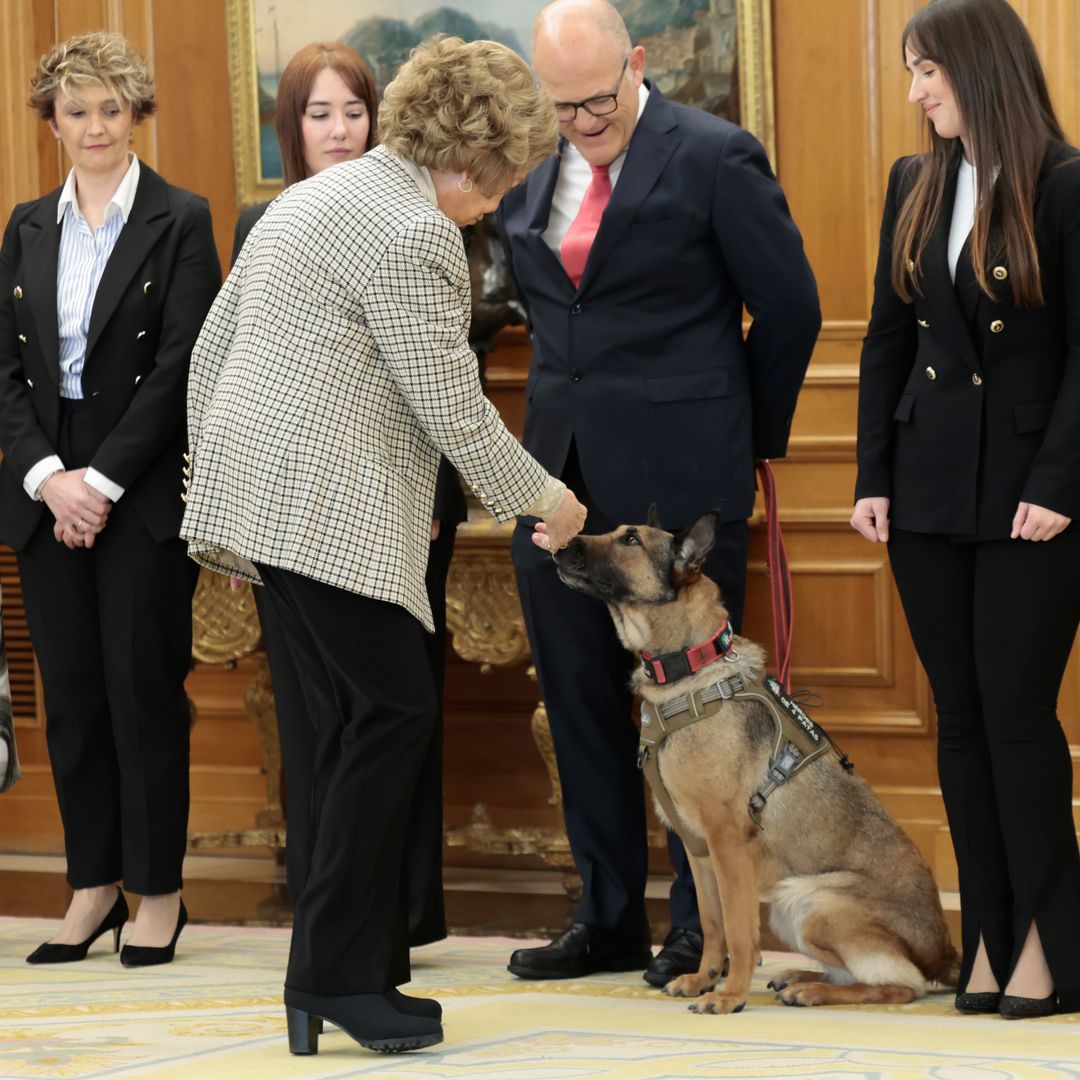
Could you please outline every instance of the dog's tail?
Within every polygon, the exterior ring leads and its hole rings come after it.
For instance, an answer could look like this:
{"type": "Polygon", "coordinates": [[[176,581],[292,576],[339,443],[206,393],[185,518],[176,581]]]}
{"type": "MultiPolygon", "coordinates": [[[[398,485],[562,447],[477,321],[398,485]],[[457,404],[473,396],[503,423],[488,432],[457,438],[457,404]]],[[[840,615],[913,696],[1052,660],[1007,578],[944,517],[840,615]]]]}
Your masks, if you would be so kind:
{"type": "Polygon", "coordinates": [[[959,953],[949,944],[943,954],[939,963],[925,973],[928,979],[946,989],[955,989],[958,985],[961,967],[961,959],[959,953]]]}

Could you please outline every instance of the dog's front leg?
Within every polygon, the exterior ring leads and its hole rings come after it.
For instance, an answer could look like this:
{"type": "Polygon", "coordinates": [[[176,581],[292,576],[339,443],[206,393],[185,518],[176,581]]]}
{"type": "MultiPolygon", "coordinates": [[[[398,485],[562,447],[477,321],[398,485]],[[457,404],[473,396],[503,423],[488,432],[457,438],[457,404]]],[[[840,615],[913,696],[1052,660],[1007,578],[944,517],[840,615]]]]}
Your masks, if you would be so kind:
{"type": "Polygon", "coordinates": [[[666,984],[662,992],[675,997],[697,997],[714,989],[724,974],[727,955],[727,949],[721,900],[710,856],[692,856],[687,852],[695,885],[703,933],[703,949],[701,962],[698,972],[677,977],[666,984]]]}
{"type": "Polygon", "coordinates": [[[723,990],[707,993],[690,1005],[690,1010],[702,1013],[732,1013],[741,1011],[746,1004],[754,968],[759,956],[759,904],[755,855],[749,834],[732,823],[715,829],[708,837],[710,857],[720,896],[729,963],[729,971],[723,990]]]}

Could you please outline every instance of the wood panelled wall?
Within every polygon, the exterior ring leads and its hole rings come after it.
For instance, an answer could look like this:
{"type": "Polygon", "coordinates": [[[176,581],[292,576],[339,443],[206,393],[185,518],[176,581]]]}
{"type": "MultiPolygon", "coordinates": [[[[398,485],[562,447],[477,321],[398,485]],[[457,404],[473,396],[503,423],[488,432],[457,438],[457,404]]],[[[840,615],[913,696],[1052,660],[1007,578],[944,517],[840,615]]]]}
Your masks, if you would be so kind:
{"type": "MultiPolygon", "coordinates": [[[[910,641],[882,547],[867,545],[847,527],[852,491],[859,347],[868,314],[881,208],[889,164],[921,146],[920,118],[906,100],[907,80],[900,53],[900,32],[919,0],[773,0],[778,170],[818,278],[826,320],[797,413],[789,458],[777,466],[784,523],[795,580],[795,679],[826,697],[824,721],[919,842],[947,886],[954,879],[936,783],[933,704],[910,641]]],[[[220,0],[0,0],[0,102],[6,134],[0,168],[0,211],[45,192],[62,180],[62,166],[53,138],[22,104],[33,60],[55,39],[98,26],[122,31],[147,53],[157,71],[159,115],[141,128],[136,145],[140,156],[172,181],[209,197],[223,264],[227,262],[236,215],[224,1],[220,0]]],[[[465,825],[476,803],[486,803],[496,824],[551,825],[545,769],[532,747],[527,723],[536,693],[522,668],[485,674],[451,659],[447,699],[447,824],[465,825]]],[[[201,713],[195,732],[193,829],[249,826],[262,797],[256,740],[243,713],[242,695],[252,676],[246,662],[235,669],[197,669],[190,684],[201,713]]],[[[1060,115],[1074,142],[1080,137],[1080,5],[1073,0],[1014,0],[1041,50],[1060,115]]],[[[19,734],[28,778],[4,799],[0,816],[0,849],[60,850],[42,732],[33,718],[25,718],[19,734]]],[[[489,391],[518,432],[528,351],[524,340],[511,332],[489,360],[489,391]]],[[[771,642],[761,529],[754,527],[748,633],[771,642]]],[[[1080,667],[1074,654],[1059,705],[1075,756],[1080,755],[1080,667]]],[[[485,858],[454,847],[447,861],[478,862],[485,858]]]]}

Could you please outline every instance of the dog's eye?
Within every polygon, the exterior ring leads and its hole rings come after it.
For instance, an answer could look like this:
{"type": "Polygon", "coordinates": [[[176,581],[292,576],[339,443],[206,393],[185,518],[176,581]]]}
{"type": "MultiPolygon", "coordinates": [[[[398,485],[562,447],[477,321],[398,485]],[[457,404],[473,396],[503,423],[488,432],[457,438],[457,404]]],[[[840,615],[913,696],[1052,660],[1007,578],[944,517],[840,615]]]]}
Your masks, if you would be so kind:
{"type": "Polygon", "coordinates": [[[640,546],[640,540],[637,534],[633,532],[624,533],[623,543],[628,546],[640,546]]]}

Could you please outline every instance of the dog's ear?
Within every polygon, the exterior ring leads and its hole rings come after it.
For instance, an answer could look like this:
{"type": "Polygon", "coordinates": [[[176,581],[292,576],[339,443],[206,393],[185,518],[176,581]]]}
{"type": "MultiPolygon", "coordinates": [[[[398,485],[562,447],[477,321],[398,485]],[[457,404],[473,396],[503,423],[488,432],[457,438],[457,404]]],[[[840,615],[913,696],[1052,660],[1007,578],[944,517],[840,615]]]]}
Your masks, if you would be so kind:
{"type": "Polygon", "coordinates": [[[701,567],[715,544],[720,515],[718,511],[712,510],[703,514],[687,528],[675,537],[675,571],[685,573],[700,572],[701,567]]]}
{"type": "Polygon", "coordinates": [[[662,529],[658,512],[657,507],[655,503],[651,503],[647,514],[646,525],[653,528],[662,529]]]}

